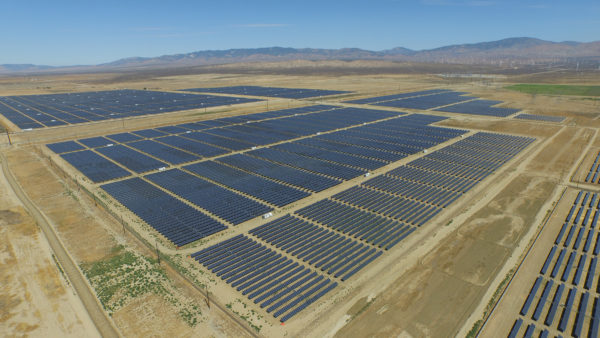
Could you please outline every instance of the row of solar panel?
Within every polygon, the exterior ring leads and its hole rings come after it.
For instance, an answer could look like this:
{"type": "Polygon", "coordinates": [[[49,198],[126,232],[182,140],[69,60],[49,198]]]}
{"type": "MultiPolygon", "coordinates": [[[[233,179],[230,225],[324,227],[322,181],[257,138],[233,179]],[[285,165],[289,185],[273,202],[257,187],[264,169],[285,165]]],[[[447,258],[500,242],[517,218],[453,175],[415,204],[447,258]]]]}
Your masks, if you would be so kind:
{"type": "MultiPolygon", "coordinates": [[[[357,186],[346,190],[333,196],[332,199],[363,209],[417,226],[421,226],[436,215],[441,209],[434,205],[430,205],[409,199],[405,197],[392,194],[380,191],[368,189],[362,186],[357,186]]],[[[457,194],[439,197],[449,204],[460,196],[457,194]]]]}
{"type": "Polygon", "coordinates": [[[317,223],[353,237],[365,242],[388,250],[416,229],[403,223],[396,221],[337,202],[327,199],[325,199],[296,211],[296,214],[303,217],[311,220],[317,223]]]}
{"type": "Polygon", "coordinates": [[[520,316],[511,329],[510,336],[517,336],[524,320],[531,314],[531,323],[526,330],[533,334],[536,324],[546,331],[555,329],[564,333],[571,326],[570,334],[576,337],[582,336],[584,328],[588,328],[587,332],[589,337],[597,337],[600,320],[597,307],[598,298],[592,307],[588,306],[591,291],[595,295],[600,292],[600,284],[598,280],[597,266],[600,249],[600,234],[597,227],[598,213],[598,194],[580,191],[575,199],[571,208],[540,270],[539,275],[535,281],[520,310],[520,316]],[[570,286],[568,293],[564,292],[570,286]],[[579,304],[574,306],[579,298],[579,304]],[[595,213],[593,221],[591,215],[595,213]],[[562,307],[562,314],[558,315],[562,307]],[[543,290],[539,289],[544,284],[543,290]]]}
{"type": "MultiPolygon", "coordinates": [[[[217,162],[209,161],[183,167],[187,172],[179,170],[168,170],[145,176],[148,180],[192,203],[231,224],[237,224],[261,215],[272,210],[271,206],[244,196],[246,194],[274,206],[282,206],[306,197],[309,193],[287,186],[292,185],[311,191],[319,191],[339,183],[339,179],[348,179],[361,175],[363,171],[342,165],[307,157],[294,153],[265,148],[249,152],[252,156],[241,154],[220,158],[217,162]],[[277,154],[277,160],[287,159],[287,166],[264,159],[257,158],[256,154],[272,159],[268,154],[277,154]],[[273,180],[288,184],[284,185],[273,180]],[[338,179],[326,177],[331,176],[338,179]]],[[[110,151],[116,147],[128,149],[121,145],[109,146],[95,149],[100,152],[131,168],[146,163],[135,156],[113,155],[110,151]]],[[[73,163],[72,157],[77,157],[85,153],[89,157],[102,158],[89,150],[81,152],[66,153],[62,155],[73,163]]],[[[95,161],[84,158],[78,165],[84,168],[96,165],[95,161]]],[[[109,162],[116,173],[111,176],[127,176],[119,167],[109,162]]],[[[103,140],[88,140],[84,143],[90,146],[102,144],[103,140]]],[[[153,167],[164,166],[164,162],[154,163],[153,167]]],[[[345,158],[352,156],[331,152],[345,158]]],[[[98,174],[111,175],[103,169],[98,174]]],[[[93,177],[87,170],[83,169],[83,173],[93,177]]],[[[421,118],[422,122],[427,123],[429,119],[421,118]]],[[[440,127],[433,131],[446,131],[440,127]]],[[[354,160],[362,158],[353,156],[354,160]]],[[[436,139],[443,140],[447,137],[436,139]]]]}
{"type": "MultiPolygon", "coordinates": [[[[363,99],[346,101],[346,103],[363,104],[371,104],[390,107],[418,109],[426,110],[431,109],[438,111],[466,114],[506,117],[521,110],[501,107],[493,107],[503,101],[484,100],[471,96],[464,96],[465,92],[458,92],[440,89],[422,91],[382,96],[363,99]]],[[[562,118],[558,120],[554,117],[548,117],[536,115],[521,114],[519,118],[537,119],[555,122],[561,122],[562,118]]]]}
{"type": "Polygon", "coordinates": [[[480,132],[463,140],[458,141],[447,149],[445,147],[440,153],[446,156],[432,153],[406,164],[417,169],[423,169],[461,177],[471,180],[481,180],[488,176],[496,169],[535,140],[531,138],[503,135],[480,132]],[[468,156],[457,155],[456,149],[465,148],[470,150],[466,153],[468,156]],[[485,161],[481,159],[483,157],[492,158],[493,161],[485,161]],[[501,155],[493,156],[489,156],[494,153],[501,155]],[[455,154],[455,156],[448,156],[448,154],[455,154]]]}
{"type": "Polygon", "coordinates": [[[273,87],[253,86],[230,86],[226,87],[200,88],[181,89],[184,91],[229,94],[254,96],[275,97],[297,99],[326,96],[349,93],[348,91],[324,90],[316,89],[292,88],[273,87]]]}
{"type": "Polygon", "coordinates": [[[464,114],[479,115],[491,116],[500,117],[505,117],[516,113],[521,110],[519,109],[500,107],[493,107],[496,105],[502,103],[502,101],[485,100],[480,99],[476,100],[463,102],[435,109],[433,110],[440,111],[458,113],[464,114]]]}
{"type": "Polygon", "coordinates": [[[600,183],[599,177],[600,167],[600,152],[599,152],[594,161],[585,179],[585,182],[590,183],[600,183]]]}
{"type": "Polygon", "coordinates": [[[380,251],[331,231],[326,230],[294,216],[287,215],[281,218],[258,227],[249,232],[262,240],[324,272],[344,281],[357,272],[375,255],[380,255],[380,251]]]}
{"type": "Polygon", "coordinates": [[[242,234],[190,255],[196,260],[243,294],[277,318],[284,322],[337,286],[337,282],[330,280],[310,269],[274,251],[243,235],[242,234]]]}
{"type": "Polygon", "coordinates": [[[260,101],[256,99],[217,96],[134,90],[115,91],[92,92],[82,93],[12,96],[0,97],[0,113],[10,120],[21,129],[38,128],[70,124],[74,124],[142,115],[156,114],[184,110],[260,101]]]}
{"type": "Polygon", "coordinates": [[[105,146],[114,142],[125,143],[142,140],[146,138],[151,139],[155,138],[159,141],[165,143],[170,144],[170,139],[168,135],[189,134],[195,131],[207,130],[213,128],[254,121],[276,118],[334,109],[339,107],[320,105],[310,106],[266,112],[257,113],[240,116],[222,118],[213,120],[208,120],[171,126],[158,127],[153,129],[145,129],[132,132],[112,134],[105,137],[94,137],[77,140],[80,144],[73,141],[68,141],[50,144],[47,146],[56,153],[62,153],[84,149],[81,145],[91,148],[105,146]]]}
{"type": "Polygon", "coordinates": [[[433,89],[431,90],[424,90],[422,91],[410,92],[381,96],[352,100],[344,101],[345,103],[360,104],[373,104],[381,102],[407,98],[411,97],[428,95],[442,93],[451,91],[447,89],[433,89]]]}
{"type": "Polygon", "coordinates": [[[558,116],[539,115],[533,114],[529,114],[524,113],[517,115],[513,118],[520,119],[532,120],[539,121],[552,122],[561,123],[565,118],[566,117],[558,116]]]}
{"type": "Polygon", "coordinates": [[[123,205],[148,224],[176,245],[182,246],[223,230],[227,229],[225,225],[175,198],[167,194],[161,190],[139,178],[130,179],[106,184],[101,187],[123,205]]]}
{"type": "MultiPolygon", "coordinates": [[[[570,326],[572,329],[569,333],[574,337],[598,337],[598,328],[600,324],[600,318],[598,307],[600,304],[600,297],[595,297],[588,292],[581,292],[575,287],[569,288],[563,283],[556,283],[552,280],[546,280],[543,290],[531,315],[531,322],[525,330],[524,337],[532,337],[536,330],[536,322],[543,320],[543,323],[537,323],[541,327],[540,332],[540,336],[547,336],[549,330],[556,325],[556,329],[561,332],[565,332],[570,326]],[[582,331],[587,328],[587,335],[582,331]],[[551,301],[549,295],[553,295],[551,301]],[[564,292],[568,288],[568,293],[564,292]]],[[[544,280],[540,275],[534,284],[525,303],[522,308],[520,314],[527,317],[530,310],[535,302],[537,292],[542,284],[544,280]]],[[[523,318],[518,318],[513,325],[508,336],[516,338],[523,323],[523,318]]]]}
{"type": "MultiPolygon", "coordinates": [[[[456,156],[446,163],[448,175],[432,171],[433,167],[426,169],[420,167],[424,159],[418,159],[384,174],[368,180],[355,187],[350,188],[331,197],[333,199],[355,207],[366,210],[372,213],[399,220],[414,226],[421,226],[427,222],[476,184],[477,180],[460,177],[466,169],[474,170],[479,164],[468,157],[456,156]]],[[[455,143],[472,142],[471,138],[475,139],[475,143],[483,146],[476,151],[472,151],[472,156],[476,158],[483,154],[493,153],[496,149],[492,135],[475,135],[455,143]],[[477,143],[482,139],[487,143],[477,143]]],[[[494,167],[484,172],[480,170],[481,174],[478,178],[483,179],[511,158],[504,157],[494,167]]],[[[340,206],[332,202],[321,202],[329,213],[335,213],[337,208],[350,208],[346,205],[340,206]]],[[[432,157],[450,147],[447,147],[430,154],[432,157]]],[[[441,161],[431,159],[431,163],[442,163],[441,161]]],[[[526,146],[528,142],[522,141],[521,146],[526,146]]],[[[504,139],[503,135],[494,137],[498,139],[504,139]]]]}
{"type": "Polygon", "coordinates": [[[445,91],[443,92],[430,95],[412,97],[375,103],[375,105],[388,107],[405,108],[425,110],[448,105],[464,101],[476,99],[476,97],[468,96],[464,96],[465,92],[445,91]]]}
{"type": "MultiPolygon", "coordinates": [[[[440,207],[363,187],[356,186],[334,196],[317,202],[249,231],[251,235],[306,263],[343,281],[362,269],[384,252],[372,247],[388,250],[407,237],[421,225],[440,211],[440,207]],[[406,222],[391,219],[392,212],[383,210],[403,209],[406,222]],[[383,201],[382,196],[389,198],[383,201]]],[[[243,284],[241,289],[238,282],[228,279],[231,275],[223,275],[224,270],[215,269],[213,263],[204,263],[203,255],[226,256],[215,263],[225,269],[230,265],[234,269],[245,264],[246,251],[219,248],[223,246],[229,247],[229,241],[239,241],[239,236],[198,252],[199,261],[240,291],[251,284],[243,284]]],[[[465,180],[451,175],[442,175],[443,179],[439,182],[445,189],[437,188],[437,194],[446,193],[445,197],[454,199],[460,195],[460,189],[451,190],[444,187],[466,187],[465,180]]],[[[500,145],[491,141],[502,139],[488,135],[471,136],[486,143],[479,143],[485,145],[491,150],[500,145]]],[[[239,273],[236,278],[244,278],[242,283],[254,277],[256,272],[255,266],[248,266],[244,273],[239,273]]],[[[250,161],[243,164],[249,172],[260,167],[261,163],[250,161]]],[[[415,174],[415,170],[403,172],[396,169],[392,172],[401,177],[404,173],[415,174]]],[[[422,184],[425,188],[433,189],[433,184],[422,184]]],[[[250,293],[249,298],[254,299],[258,294],[250,293]]],[[[452,202],[445,203],[440,201],[440,204],[448,205],[452,202]]],[[[284,322],[289,317],[280,319],[284,322]]],[[[255,286],[259,289],[263,284],[255,286]]],[[[276,283],[269,287],[275,287],[276,283]]]]}
{"type": "MultiPolygon", "coordinates": [[[[145,172],[168,166],[167,163],[178,164],[199,160],[203,157],[210,157],[224,154],[233,151],[247,149],[252,147],[259,142],[250,143],[240,139],[257,139],[256,133],[246,132],[244,136],[239,139],[219,136],[203,132],[192,132],[188,131],[178,135],[159,137],[152,140],[131,141],[125,144],[115,144],[109,139],[102,137],[95,137],[78,140],[78,143],[71,141],[48,145],[50,149],[62,152],[63,157],[77,168],[79,166],[85,167],[81,171],[95,182],[118,178],[126,176],[125,171],[115,169],[109,173],[103,171],[107,167],[115,168],[108,161],[88,150],[80,154],[67,154],[63,152],[76,151],[83,148],[81,144],[91,148],[126,168],[138,173],[145,172]],[[84,163],[76,159],[94,157],[94,162],[84,163]]],[[[267,142],[275,142],[299,136],[297,135],[285,135],[285,137],[275,138],[269,138],[267,142]]],[[[340,114],[346,114],[342,109],[336,115],[336,120],[341,120],[340,114]]],[[[366,116],[362,120],[368,120],[374,118],[366,116]]],[[[259,129],[254,129],[260,133],[268,133],[259,129]]],[[[366,162],[355,157],[354,161],[366,162]]],[[[136,138],[135,134],[127,134],[132,135],[131,139],[136,138]]],[[[376,113],[378,117],[387,116],[376,113]]],[[[121,134],[120,138],[125,139],[125,135],[121,134]]],[[[294,121],[285,121],[290,124],[294,121]]]]}

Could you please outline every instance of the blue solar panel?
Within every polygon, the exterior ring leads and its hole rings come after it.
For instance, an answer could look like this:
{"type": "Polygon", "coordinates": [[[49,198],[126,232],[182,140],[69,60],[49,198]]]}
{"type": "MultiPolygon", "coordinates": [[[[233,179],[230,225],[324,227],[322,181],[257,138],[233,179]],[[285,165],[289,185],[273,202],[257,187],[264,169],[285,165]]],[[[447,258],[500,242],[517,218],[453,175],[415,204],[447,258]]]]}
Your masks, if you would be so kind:
{"type": "Polygon", "coordinates": [[[74,151],[85,149],[83,146],[73,141],[63,141],[65,142],[60,142],[51,144],[47,144],[47,147],[54,152],[58,154],[74,151]]]}
{"type": "Polygon", "coordinates": [[[214,181],[255,197],[259,199],[280,207],[296,201],[310,195],[309,193],[294,188],[236,169],[210,161],[193,164],[183,168],[214,181]]]}
{"type": "Polygon", "coordinates": [[[432,90],[428,90],[413,92],[411,92],[396,94],[367,98],[354,100],[344,101],[345,103],[362,104],[372,104],[386,101],[390,101],[405,98],[413,97],[418,96],[435,94],[450,91],[446,89],[434,89],[432,90]]]}
{"type": "Polygon", "coordinates": [[[425,110],[460,102],[475,99],[475,97],[467,96],[462,96],[467,93],[448,91],[430,95],[418,96],[376,103],[376,105],[391,107],[403,108],[420,109],[425,110]]]}
{"type": "Polygon", "coordinates": [[[370,247],[343,236],[316,226],[293,216],[287,215],[281,218],[263,225],[250,231],[250,233],[284,251],[336,277],[341,276],[343,272],[356,268],[377,252],[366,249],[370,247]]]}
{"type": "Polygon", "coordinates": [[[171,196],[139,178],[133,178],[103,185],[102,188],[118,201],[176,245],[182,246],[226,229],[226,226],[171,196]]]}
{"type": "Polygon", "coordinates": [[[122,143],[125,143],[142,139],[142,137],[136,135],[131,133],[117,133],[119,134],[115,134],[107,135],[106,137],[114,141],[122,143]]]}
{"type": "Polygon", "coordinates": [[[534,120],[537,121],[554,122],[558,123],[562,122],[565,118],[566,117],[558,116],[551,116],[543,115],[529,114],[521,113],[513,118],[520,119],[534,120]]]}
{"type": "Polygon", "coordinates": [[[115,145],[110,147],[98,148],[97,151],[99,152],[127,168],[138,173],[144,172],[161,168],[167,166],[167,164],[150,157],[134,150],[121,145],[115,145]]]}
{"type": "Polygon", "coordinates": [[[61,157],[82,173],[92,181],[96,183],[118,178],[125,177],[131,175],[128,171],[90,150],[83,150],[85,151],[80,151],[61,154],[61,157]]]}
{"type": "Polygon", "coordinates": [[[232,166],[276,180],[309,190],[317,192],[324,190],[340,183],[340,181],[327,177],[285,166],[268,161],[241,154],[238,154],[220,158],[216,161],[232,166]]]}
{"type": "Polygon", "coordinates": [[[254,99],[220,96],[134,90],[118,90],[112,91],[16,96],[0,97],[0,113],[17,125],[20,129],[48,127],[69,124],[81,123],[134,116],[153,114],[243,103],[258,101],[254,99]]]}
{"type": "Polygon", "coordinates": [[[221,218],[233,224],[238,224],[271,211],[272,208],[251,199],[235,193],[205,180],[179,170],[171,170],[149,175],[145,177],[160,186],[174,193],[221,218]]]}
{"type": "Polygon", "coordinates": [[[482,100],[475,100],[467,102],[460,103],[436,109],[435,110],[439,111],[459,113],[465,114],[480,115],[494,116],[501,117],[505,117],[521,110],[519,109],[497,107],[492,106],[502,103],[502,101],[482,100]]]}
{"type": "Polygon", "coordinates": [[[163,144],[152,140],[142,140],[129,143],[128,142],[128,146],[132,147],[138,150],[164,161],[168,162],[172,164],[179,164],[194,161],[200,158],[192,154],[163,144]]]}
{"type": "Polygon", "coordinates": [[[110,144],[113,144],[114,142],[104,137],[90,137],[92,138],[79,139],[78,142],[88,147],[89,148],[93,148],[106,146],[110,144]]]}
{"type": "Polygon", "coordinates": [[[235,287],[250,299],[282,321],[287,320],[334,288],[338,284],[297,263],[285,258],[281,259],[274,251],[243,235],[239,235],[190,255],[195,259],[225,281],[235,287]]]}
{"type": "Polygon", "coordinates": [[[211,93],[234,94],[240,95],[273,97],[294,98],[296,99],[332,95],[350,93],[346,91],[324,90],[312,89],[290,88],[267,87],[255,86],[232,86],[230,87],[199,88],[182,89],[185,91],[189,91],[211,93]]]}
{"type": "Polygon", "coordinates": [[[194,140],[177,136],[167,136],[154,139],[154,140],[168,145],[174,147],[190,152],[198,156],[207,157],[211,157],[224,154],[230,151],[194,140]]]}

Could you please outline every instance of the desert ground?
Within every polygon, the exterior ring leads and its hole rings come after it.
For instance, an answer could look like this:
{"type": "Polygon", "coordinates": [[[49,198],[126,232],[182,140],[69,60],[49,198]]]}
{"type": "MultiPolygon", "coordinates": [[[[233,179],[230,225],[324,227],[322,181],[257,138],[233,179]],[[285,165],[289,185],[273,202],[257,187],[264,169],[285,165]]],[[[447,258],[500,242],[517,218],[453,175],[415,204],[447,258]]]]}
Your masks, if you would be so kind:
{"type": "MultiPolygon", "coordinates": [[[[0,175],[0,278],[7,287],[0,289],[0,332],[7,336],[163,336],[368,337],[507,336],[531,283],[528,266],[539,268],[578,187],[600,192],[599,186],[582,181],[600,150],[600,98],[520,93],[503,88],[512,83],[552,83],[600,85],[597,71],[593,74],[554,70],[476,69],[492,77],[447,78],[438,73],[469,72],[469,68],[385,63],[302,62],[294,63],[227,65],[180,71],[171,70],[124,73],[69,74],[0,77],[0,96],[109,90],[122,88],[173,91],[181,88],[247,85],[346,90],[354,93],[313,100],[276,99],[239,105],[22,131],[2,116],[0,123],[9,133],[0,134],[2,160],[18,185],[10,185],[4,174],[0,175]],[[313,104],[359,105],[340,103],[345,100],[444,87],[487,99],[504,101],[503,107],[519,108],[528,113],[566,117],[559,123],[381,107],[368,108],[402,112],[433,114],[450,118],[435,125],[466,129],[535,137],[536,141],[408,238],[284,325],[187,256],[193,252],[248,230],[267,221],[255,219],[183,248],[174,246],[44,146],[52,142],[313,104]],[[58,259],[48,236],[55,236],[67,256],[58,259]],[[46,229],[35,220],[41,217],[45,219],[46,229]],[[523,262],[523,267],[515,274],[515,266],[523,262]],[[72,269],[62,269],[71,260],[72,269]],[[508,288],[506,280],[514,275],[508,288]]],[[[348,188],[364,178],[356,178],[275,211],[274,216],[293,211],[348,188]]],[[[416,154],[374,171],[373,177],[424,155],[416,154]]],[[[431,151],[453,144],[456,139],[440,144],[431,151]]]]}

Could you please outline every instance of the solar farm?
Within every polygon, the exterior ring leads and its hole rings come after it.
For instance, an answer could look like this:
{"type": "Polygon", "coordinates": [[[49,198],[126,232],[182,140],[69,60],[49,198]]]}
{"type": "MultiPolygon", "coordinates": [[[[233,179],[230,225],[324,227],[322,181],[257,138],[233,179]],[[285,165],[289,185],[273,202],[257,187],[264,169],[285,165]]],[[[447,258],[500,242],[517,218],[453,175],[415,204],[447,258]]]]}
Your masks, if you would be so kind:
{"type": "Polygon", "coordinates": [[[144,115],[165,113],[169,112],[244,103],[255,101],[257,99],[204,95],[195,95],[179,93],[132,90],[116,90],[110,91],[20,96],[0,96],[0,113],[21,129],[50,127],[84,123],[144,115]]]}
{"type": "Polygon", "coordinates": [[[182,89],[182,91],[193,92],[208,93],[231,94],[252,96],[271,97],[297,99],[302,99],[336,95],[345,94],[350,93],[347,91],[327,90],[323,90],[300,88],[284,88],[274,87],[252,86],[229,86],[225,87],[201,88],[194,88],[182,89]]]}
{"type": "Polygon", "coordinates": [[[524,114],[518,114],[513,118],[522,119],[537,121],[551,122],[560,123],[564,121],[564,117],[556,116],[548,116],[531,114],[527,114],[523,113],[524,114]]]}
{"type": "MultiPolygon", "coordinates": [[[[464,85],[397,86],[390,80],[320,82],[321,87],[300,79],[297,84],[242,81],[186,81],[173,77],[151,90],[115,89],[67,93],[31,93],[0,96],[0,120],[6,128],[8,161],[21,185],[43,209],[56,201],[69,200],[74,227],[57,231],[103,307],[126,337],[135,333],[124,318],[147,306],[171,316],[136,319],[162,333],[184,326],[176,335],[277,336],[461,336],[473,332],[481,336],[596,336],[600,325],[597,258],[600,248],[598,231],[600,164],[595,132],[566,125],[564,116],[541,114],[527,106],[531,102],[464,85]],[[138,270],[122,252],[147,257],[151,268],[118,288],[111,284],[138,270]],[[139,287],[140,280],[155,282],[158,271],[178,281],[165,288],[139,287]],[[48,195],[30,193],[33,185],[48,186],[48,195]],[[574,147],[595,153],[590,156],[568,150],[574,147]],[[110,273],[107,267],[118,262],[124,264],[110,273]],[[41,178],[57,183],[54,191],[41,178]],[[113,122],[126,118],[127,125],[113,122]]],[[[68,220],[54,220],[61,212],[43,211],[59,227],[68,220]]]]}
{"type": "MultiPolygon", "coordinates": [[[[376,110],[327,106],[309,106],[299,110],[272,111],[269,116],[253,115],[215,128],[213,122],[197,125],[166,126],[154,129],[158,134],[147,134],[147,130],[48,144],[50,148],[94,183],[112,181],[101,185],[102,189],[176,246],[181,247],[302,200],[310,196],[465,134],[466,130],[434,127],[429,124],[446,119],[441,117],[376,110]],[[220,152],[194,152],[194,148],[182,144],[196,144],[220,150],[220,152]],[[163,142],[163,138],[177,139],[182,143],[163,142]]],[[[287,321],[406,238],[528,146],[535,139],[488,133],[476,133],[448,146],[342,191],[261,226],[191,254],[201,264],[282,322],[287,321]],[[263,241],[284,252],[279,253],[264,246],[263,241]]]]}
{"type": "Polygon", "coordinates": [[[473,96],[465,95],[469,93],[440,89],[429,90],[405,93],[362,99],[345,101],[346,103],[359,104],[365,104],[390,107],[425,110],[432,110],[446,112],[465,114],[504,117],[514,114],[520,111],[519,109],[497,107],[495,106],[504,102],[500,101],[488,100],[483,100],[473,96]]]}

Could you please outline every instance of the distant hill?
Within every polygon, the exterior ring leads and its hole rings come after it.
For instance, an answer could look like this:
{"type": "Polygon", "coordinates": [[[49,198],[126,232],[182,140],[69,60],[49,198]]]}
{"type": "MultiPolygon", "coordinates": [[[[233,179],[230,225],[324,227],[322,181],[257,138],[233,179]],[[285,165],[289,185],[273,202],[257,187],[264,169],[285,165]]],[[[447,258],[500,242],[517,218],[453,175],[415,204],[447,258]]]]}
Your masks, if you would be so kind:
{"type": "Polygon", "coordinates": [[[0,65],[0,73],[19,72],[26,72],[35,71],[46,70],[54,68],[55,67],[49,66],[40,65],[28,64],[4,64],[0,65]]]}
{"type": "Polygon", "coordinates": [[[130,57],[94,66],[56,67],[29,65],[0,65],[0,74],[5,73],[45,71],[116,71],[155,68],[185,67],[248,62],[271,62],[297,60],[373,60],[463,64],[468,65],[486,65],[511,66],[541,64],[580,64],[597,69],[600,64],[600,41],[584,43],[570,41],[555,42],[525,37],[516,37],[496,41],[445,46],[433,49],[417,51],[401,47],[380,51],[373,51],[356,48],[328,49],[274,47],[262,48],[218,50],[206,50],[182,54],[166,55],[155,57],[130,57]]]}

